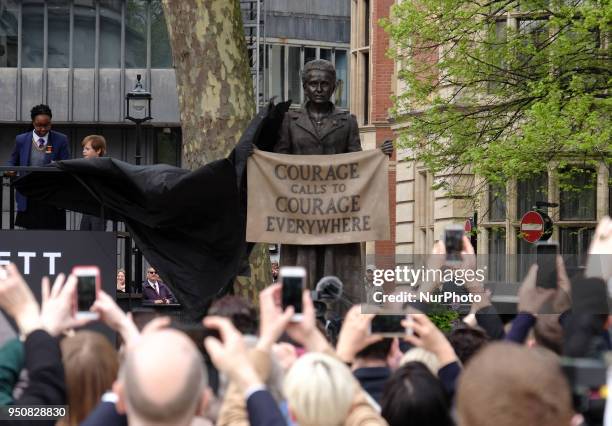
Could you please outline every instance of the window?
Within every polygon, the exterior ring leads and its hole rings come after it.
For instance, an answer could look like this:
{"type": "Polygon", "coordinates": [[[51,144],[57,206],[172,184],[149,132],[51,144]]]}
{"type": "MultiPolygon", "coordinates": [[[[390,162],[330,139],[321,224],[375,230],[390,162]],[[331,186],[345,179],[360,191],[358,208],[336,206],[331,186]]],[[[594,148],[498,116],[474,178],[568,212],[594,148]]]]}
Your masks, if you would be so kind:
{"type": "Polygon", "coordinates": [[[43,44],[44,16],[44,8],[41,1],[29,1],[23,4],[22,11],[22,66],[25,68],[41,68],[43,65],[43,57],[44,53],[43,44]]]}
{"type": "Polygon", "coordinates": [[[362,109],[363,124],[365,125],[369,124],[369,82],[370,84],[369,69],[370,64],[369,57],[369,52],[364,52],[363,55],[363,94],[362,92],[363,100],[363,111],[362,109]]]}
{"type": "Polygon", "coordinates": [[[316,59],[317,59],[316,52],[316,48],[309,47],[305,47],[304,50],[304,64],[305,64],[316,59]]]}
{"type": "Polygon", "coordinates": [[[498,222],[505,221],[506,217],[506,191],[505,186],[499,186],[489,185],[489,221],[494,222],[498,222]]]}
{"type": "Polygon", "coordinates": [[[95,20],[96,22],[95,14],[96,10],[92,0],[79,0],[78,5],[75,0],[74,13],[74,27],[73,60],[75,68],[93,68],[95,60],[95,20]]]}
{"type": "Polygon", "coordinates": [[[536,262],[536,245],[528,242],[521,238],[520,237],[520,230],[517,229],[517,263],[517,267],[516,271],[517,273],[516,280],[520,282],[526,275],[531,265],[536,262]]]}
{"type": "Polygon", "coordinates": [[[563,178],[561,183],[560,198],[560,220],[595,220],[596,216],[596,172],[591,169],[579,169],[575,168],[568,171],[568,176],[563,178]],[[571,185],[571,189],[563,187],[564,181],[571,185]]]}
{"type": "Polygon", "coordinates": [[[101,68],[119,68],[121,65],[121,28],[122,6],[121,2],[116,0],[102,0],[100,10],[100,53],[99,64],[101,68]]]}
{"type": "Polygon", "coordinates": [[[151,9],[151,68],[172,68],[172,54],[166,22],[162,7],[161,0],[153,0],[150,5],[151,9]]]}
{"type": "Polygon", "coordinates": [[[181,158],[180,159],[181,151],[181,135],[180,128],[155,128],[155,156],[154,163],[163,163],[175,166],[180,166],[181,158]]]}
{"type": "Polygon", "coordinates": [[[147,64],[147,2],[144,0],[128,0],[127,5],[127,9],[126,26],[125,30],[126,34],[126,55],[125,53],[126,68],[145,68],[147,64]]]}
{"type": "Polygon", "coordinates": [[[364,41],[363,46],[369,46],[370,44],[370,4],[369,0],[364,0],[363,5],[363,9],[364,17],[363,15],[364,35],[364,41]]]}
{"type": "Polygon", "coordinates": [[[274,45],[268,46],[268,60],[269,92],[269,98],[277,97],[276,101],[285,101],[286,99],[284,95],[285,79],[285,50],[284,46],[274,45]]]}
{"type": "Polygon", "coordinates": [[[531,179],[523,180],[517,182],[517,219],[519,219],[528,211],[532,210],[537,201],[547,201],[547,196],[548,178],[546,173],[532,177],[531,179]]]}
{"type": "Polygon", "coordinates": [[[348,94],[349,90],[348,81],[348,76],[347,51],[343,50],[335,50],[335,63],[337,75],[337,85],[335,95],[335,101],[337,106],[347,108],[348,106],[348,94]]]}
{"type": "Polygon", "coordinates": [[[488,228],[488,234],[489,238],[488,243],[488,254],[489,252],[488,271],[489,275],[488,277],[490,281],[506,281],[506,276],[505,272],[506,264],[506,229],[500,227],[488,228]]]}
{"type": "Polygon", "coordinates": [[[19,7],[16,0],[10,0],[3,2],[3,7],[0,7],[0,67],[17,67],[17,54],[18,32],[18,11],[19,7]]]}
{"type": "Polygon", "coordinates": [[[323,59],[332,62],[332,49],[322,48],[320,50],[320,59],[323,59]]]}
{"type": "MultiPolygon", "coordinates": [[[[566,267],[570,268],[576,268],[585,265],[590,243],[594,234],[594,227],[563,227],[559,229],[559,249],[561,254],[571,254],[574,256],[569,256],[563,257],[566,263],[566,267]]],[[[571,277],[572,274],[568,271],[571,277]]]]}
{"type": "Polygon", "coordinates": [[[288,95],[287,99],[292,101],[295,104],[301,103],[301,76],[302,66],[300,54],[300,47],[288,46],[288,79],[289,84],[288,91],[288,95]]]}
{"type": "Polygon", "coordinates": [[[65,29],[69,28],[70,20],[70,12],[68,0],[54,0],[48,2],[48,67],[53,68],[67,68],[69,65],[69,32],[65,29]]]}

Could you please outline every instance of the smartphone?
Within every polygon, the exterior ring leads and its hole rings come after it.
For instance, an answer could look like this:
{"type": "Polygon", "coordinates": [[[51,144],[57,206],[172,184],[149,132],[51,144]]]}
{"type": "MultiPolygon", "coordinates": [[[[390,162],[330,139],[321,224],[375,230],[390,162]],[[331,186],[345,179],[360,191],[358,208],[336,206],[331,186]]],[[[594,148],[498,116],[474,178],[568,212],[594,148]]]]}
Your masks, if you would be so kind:
{"type": "Polygon", "coordinates": [[[403,336],[407,334],[407,330],[401,323],[406,317],[403,315],[376,315],[373,319],[370,326],[370,333],[381,335],[387,337],[392,337],[403,336]]]}
{"type": "Polygon", "coordinates": [[[557,274],[556,257],[558,253],[558,245],[553,242],[538,242],[536,245],[536,261],[538,266],[538,270],[536,282],[536,287],[548,288],[557,289],[557,274]]]}
{"type": "Polygon", "coordinates": [[[452,262],[460,262],[462,259],[461,253],[463,249],[463,245],[464,227],[461,225],[450,225],[445,228],[444,235],[444,242],[446,251],[446,255],[447,261],[452,262]]]}
{"type": "Polygon", "coordinates": [[[294,314],[292,317],[292,321],[301,321],[303,317],[302,295],[304,287],[306,272],[303,267],[280,267],[280,274],[282,286],[282,295],[281,300],[283,310],[292,305],[294,309],[294,314]]]}
{"type": "Polygon", "coordinates": [[[77,290],[75,294],[75,300],[74,305],[77,318],[97,319],[99,314],[89,311],[96,299],[101,286],[101,276],[99,268],[96,266],[75,266],[72,270],[72,275],[75,275],[77,279],[77,290]]]}

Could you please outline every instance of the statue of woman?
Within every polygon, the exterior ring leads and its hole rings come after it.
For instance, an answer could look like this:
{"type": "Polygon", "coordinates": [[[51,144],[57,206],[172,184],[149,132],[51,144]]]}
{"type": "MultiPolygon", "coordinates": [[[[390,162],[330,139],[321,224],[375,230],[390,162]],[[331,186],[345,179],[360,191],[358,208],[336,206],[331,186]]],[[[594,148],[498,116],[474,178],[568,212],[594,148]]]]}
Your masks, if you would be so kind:
{"type": "MultiPolygon", "coordinates": [[[[301,155],[328,155],[362,151],[356,118],[348,112],[337,109],[330,100],[336,88],[336,72],[332,63],[325,60],[315,60],[305,64],[302,76],[304,94],[307,100],[304,106],[298,110],[287,112],[283,120],[278,141],[273,151],[279,153],[301,155]]],[[[320,278],[329,275],[334,275],[340,278],[344,285],[344,296],[353,304],[360,302],[360,296],[363,292],[362,285],[363,270],[362,253],[362,244],[358,243],[327,245],[282,245],[280,262],[282,266],[302,266],[306,268],[308,288],[313,289],[320,278]]],[[[386,141],[380,148],[385,154],[391,156],[393,152],[392,141],[386,141]]]]}

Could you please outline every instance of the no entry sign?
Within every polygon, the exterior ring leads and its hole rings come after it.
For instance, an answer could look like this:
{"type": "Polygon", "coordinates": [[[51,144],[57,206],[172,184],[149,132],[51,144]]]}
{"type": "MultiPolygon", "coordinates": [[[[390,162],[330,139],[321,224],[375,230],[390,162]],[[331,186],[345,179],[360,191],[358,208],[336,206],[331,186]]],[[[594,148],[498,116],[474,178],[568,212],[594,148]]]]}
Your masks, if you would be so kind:
{"type": "Polygon", "coordinates": [[[532,243],[545,239],[548,239],[552,232],[552,220],[544,213],[536,211],[530,211],[524,214],[520,222],[520,229],[522,238],[526,241],[532,243]]]}

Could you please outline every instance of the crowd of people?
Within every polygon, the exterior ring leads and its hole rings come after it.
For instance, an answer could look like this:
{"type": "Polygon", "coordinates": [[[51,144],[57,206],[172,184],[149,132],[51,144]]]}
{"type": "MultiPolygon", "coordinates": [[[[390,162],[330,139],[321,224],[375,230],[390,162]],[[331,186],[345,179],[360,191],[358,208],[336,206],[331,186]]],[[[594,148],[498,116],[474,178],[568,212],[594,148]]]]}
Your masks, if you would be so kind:
{"type": "MultiPolygon", "coordinates": [[[[537,265],[532,266],[522,282],[518,297],[518,314],[505,327],[482,284],[467,288],[485,297],[471,308],[471,313],[445,335],[427,315],[410,310],[403,322],[406,331],[402,336],[390,337],[369,333],[374,315],[362,313],[360,305],[352,307],[344,317],[337,342],[332,346],[317,318],[310,291],[303,292],[301,321],[293,321],[294,307],[281,308],[281,284],[272,284],[259,294],[258,309],[239,296],[227,296],[215,301],[199,326],[178,324],[165,317],[156,317],[139,329],[130,315],[121,310],[110,295],[100,291],[92,308],[104,324],[121,336],[119,349],[100,333],[81,329],[89,319],[77,319],[72,311],[77,278],[58,275],[52,286],[47,278],[42,281],[42,302],[40,306],[14,264],[0,268],[0,308],[15,321],[20,335],[3,343],[0,349],[0,399],[4,405],[69,405],[69,414],[56,423],[60,425],[301,425],[418,425],[503,426],[507,425],[562,426],[599,424],[591,408],[606,398],[589,388],[586,404],[575,404],[581,358],[596,362],[611,348],[608,328],[607,301],[606,276],[567,277],[562,258],[557,258],[556,290],[536,287],[537,265]],[[561,356],[574,360],[574,375],[563,374],[561,356]]],[[[612,219],[605,217],[596,228],[589,256],[612,254],[612,219]]],[[[464,260],[473,255],[468,238],[464,238],[464,260]]],[[[598,379],[605,384],[605,369],[598,379]]]]}

